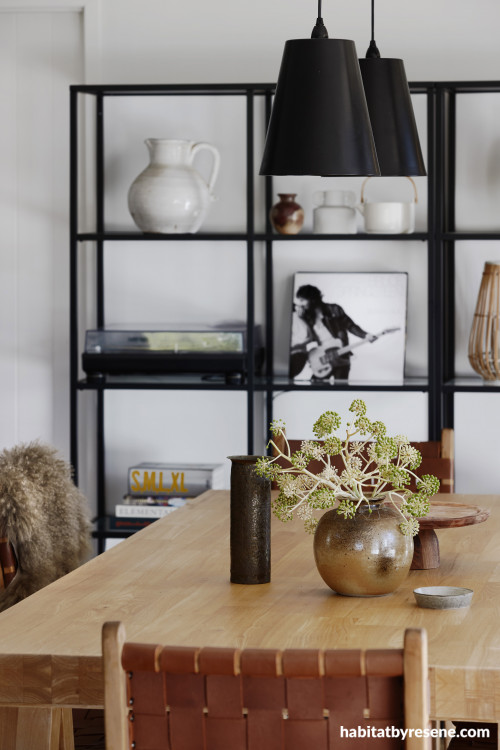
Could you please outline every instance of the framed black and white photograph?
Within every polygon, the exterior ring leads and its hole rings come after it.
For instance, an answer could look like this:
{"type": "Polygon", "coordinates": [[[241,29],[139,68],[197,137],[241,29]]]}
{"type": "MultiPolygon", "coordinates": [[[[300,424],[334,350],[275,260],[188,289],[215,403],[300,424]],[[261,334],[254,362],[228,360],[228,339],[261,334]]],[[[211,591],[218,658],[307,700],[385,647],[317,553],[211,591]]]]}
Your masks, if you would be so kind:
{"type": "Polygon", "coordinates": [[[400,384],[404,377],[407,300],[407,274],[399,272],[297,272],[294,277],[289,370],[289,376],[297,381],[328,382],[343,381],[400,384]]]}

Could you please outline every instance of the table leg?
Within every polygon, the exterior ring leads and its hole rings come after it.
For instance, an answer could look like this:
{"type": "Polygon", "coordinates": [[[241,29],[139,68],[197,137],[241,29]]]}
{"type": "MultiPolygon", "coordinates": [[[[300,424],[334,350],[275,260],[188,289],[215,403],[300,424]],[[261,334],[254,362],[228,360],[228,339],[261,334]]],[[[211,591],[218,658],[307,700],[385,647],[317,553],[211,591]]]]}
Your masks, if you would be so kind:
{"type": "Polygon", "coordinates": [[[54,750],[74,750],[73,726],[71,709],[58,707],[53,708],[9,707],[0,707],[0,748],[5,748],[11,750],[54,750]]]}
{"type": "Polygon", "coordinates": [[[73,722],[72,709],[68,708],[60,708],[61,716],[61,722],[60,741],[59,750],[75,750],[74,739],[73,722]]]}
{"type": "Polygon", "coordinates": [[[414,537],[414,553],[411,568],[412,570],[431,569],[439,567],[440,563],[440,557],[438,537],[433,529],[421,529],[416,537],[414,537]]]}

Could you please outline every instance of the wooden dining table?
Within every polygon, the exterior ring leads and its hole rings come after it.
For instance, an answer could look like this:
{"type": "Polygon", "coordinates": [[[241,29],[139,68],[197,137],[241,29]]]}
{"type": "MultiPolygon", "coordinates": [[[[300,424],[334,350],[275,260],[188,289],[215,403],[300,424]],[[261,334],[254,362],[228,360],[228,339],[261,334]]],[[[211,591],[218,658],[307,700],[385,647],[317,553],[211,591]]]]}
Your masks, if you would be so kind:
{"type": "Polygon", "coordinates": [[[0,748],[31,749],[34,735],[37,748],[70,748],[70,707],[99,707],[103,705],[103,678],[101,656],[101,625],[108,620],[122,620],[130,640],[178,645],[255,647],[366,648],[402,647],[405,627],[425,628],[428,634],[432,718],[500,722],[500,495],[446,495],[435,499],[476,505],[491,510],[485,523],[438,530],[441,558],[440,568],[412,571],[398,590],[387,596],[368,598],[346,597],[335,594],[324,584],[315,567],[311,536],[304,531],[301,520],[286,523],[271,519],[271,582],[258,585],[230,584],[230,491],[208,491],[0,615],[0,748]],[[462,609],[434,610],[416,607],[414,588],[434,585],[461,586],[474,590],[471,606],[462,609]]]}

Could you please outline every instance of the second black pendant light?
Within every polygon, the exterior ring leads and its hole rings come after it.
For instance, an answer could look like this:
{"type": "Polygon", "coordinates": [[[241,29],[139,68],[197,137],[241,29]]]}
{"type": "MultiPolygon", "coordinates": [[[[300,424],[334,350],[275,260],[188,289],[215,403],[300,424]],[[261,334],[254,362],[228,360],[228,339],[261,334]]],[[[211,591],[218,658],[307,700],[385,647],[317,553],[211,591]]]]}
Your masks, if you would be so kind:
{"type": "Polygon", "coordinates": [[[359,59],[360,67],[377,154],[381,176],[425,176],[426,172],[421,150],[409,88],[402,59],[381,58],[374,37],[374,0],[371,0],[371,40],[365,59],[359,59]]]}

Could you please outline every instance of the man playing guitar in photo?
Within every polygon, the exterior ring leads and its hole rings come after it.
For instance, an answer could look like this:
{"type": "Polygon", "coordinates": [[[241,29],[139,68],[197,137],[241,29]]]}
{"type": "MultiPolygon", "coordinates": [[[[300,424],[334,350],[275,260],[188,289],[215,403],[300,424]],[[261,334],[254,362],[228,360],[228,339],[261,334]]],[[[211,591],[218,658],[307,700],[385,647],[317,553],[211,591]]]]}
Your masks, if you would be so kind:
{"type": "Polygon", "coordinates": [[[355,345],[349,346],[348,332],[353,334],[366,342],[373,342],[379,337],[365,331],[348,316],[340,305],[323,302],[321,291],[313,285],[307,284],[300,287],[297,291],[294,306],[295,313],[292,331],[292,341],[290,361],[290,378],[296,377],[304,368],[308,362],[311,367],[313,380],[325,380],[333,378],[347,381],[349,377],[351,350],[355,345]]]}

